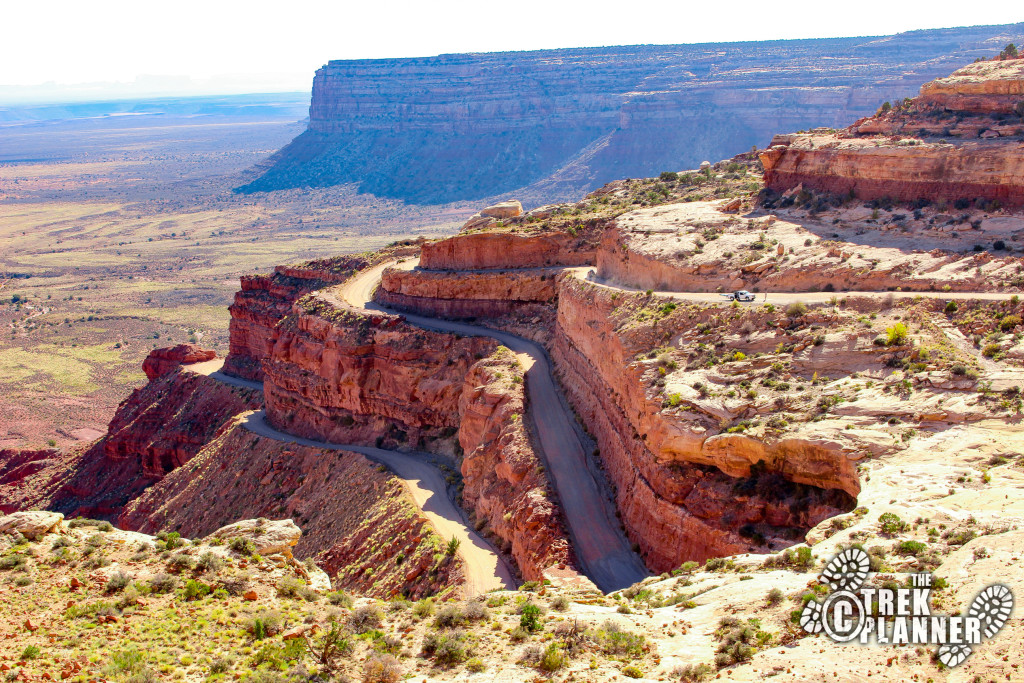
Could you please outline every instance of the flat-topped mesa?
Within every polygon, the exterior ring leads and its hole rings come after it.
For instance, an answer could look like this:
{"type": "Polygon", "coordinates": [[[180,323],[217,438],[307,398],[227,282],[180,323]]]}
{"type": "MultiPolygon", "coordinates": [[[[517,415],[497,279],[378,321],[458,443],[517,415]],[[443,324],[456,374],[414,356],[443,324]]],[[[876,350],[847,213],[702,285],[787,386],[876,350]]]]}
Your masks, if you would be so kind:
{"type": "Polygon", "coordinates": [[[776,130],[795,130],[815,125],[842,126],[873,111],[879,101],[903,96],[927,81],[979,56],[991,54],[992,41],[1021,40],[1023,26],[1015,25],[915,31],[887,37],[654,46],[625,46],[497,53],[452,54],[418,58],[332,61],[318,70],[313,81],[308,129],[268,161],[261,177],[239,189],[244,192],[356,183],[360,192],[429,204],[494,197],[514,192],[529,203],[561,202],[616,178],[653,176],[665,169],[696,166],[702,159],[721,159],[762,142],[776,130]]]}
{"type": "Polygon", "coordinates": [[[799,188],[866,200],[887,198],[911,202],[985,202],[988,207],[1024,208],[1024,59],[976,62],[923,86],[919,96],[882,109],[876,116],[862,119],[845,130],[776,136],[768,149],[761,153],[766,188],[779,194],[799,188]]]}

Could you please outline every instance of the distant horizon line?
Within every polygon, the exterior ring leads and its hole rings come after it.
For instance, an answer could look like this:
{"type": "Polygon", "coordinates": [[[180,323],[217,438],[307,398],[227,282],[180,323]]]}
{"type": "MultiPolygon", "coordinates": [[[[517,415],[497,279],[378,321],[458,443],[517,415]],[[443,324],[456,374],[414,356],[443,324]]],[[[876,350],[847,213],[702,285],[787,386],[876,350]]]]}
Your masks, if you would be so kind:
{"type": "MultiPolygon", "coordinates": [[[[68,83],[61,84],[54,81],[25,85],[0,85],[0,110],[8,109],[52,106],[235,97],[251,97],[293,94],[309,96],[312,90],[312,76],[319,69],[332,64],[367,62],[394,62],[410,60],[424,60],[460,56],[501,55],[583,50],[606,50],[636,48],[700,47],[722,45],[745,45],[761,43],[786,43],[860,40],[888,38],[917,33],[931,33],[947,31],[1019,27],[1024,26],[1024,22],[994,23],[915,29],[886,34],[797,38],[770,38],[766,39],[677,43],[642,43],[483,51],[445,52],[418,56],[333,59],[303,74],[303,78],[308,78],[309,86],[282,85],[279,89],[273,86],[255,86],[250,90],[227,86],[222,90],[205,88],[129,91],[133,86],[141,81],[150,89],[157,81],[189,81],[196,85],[230,79],[232,75],[217,75],[207,78],[194,79],[190,76],[170,74],[138,74],[134,81],[103,81],[68,83]],[[107,88],[105,93],[87,91],[107,88]]],[[[271,78],[296,78],[298,72],[289,74],[263,74],[271,78]]],[[[261,74],[237,74],[239,80],[259,78],[261,74]]]]}

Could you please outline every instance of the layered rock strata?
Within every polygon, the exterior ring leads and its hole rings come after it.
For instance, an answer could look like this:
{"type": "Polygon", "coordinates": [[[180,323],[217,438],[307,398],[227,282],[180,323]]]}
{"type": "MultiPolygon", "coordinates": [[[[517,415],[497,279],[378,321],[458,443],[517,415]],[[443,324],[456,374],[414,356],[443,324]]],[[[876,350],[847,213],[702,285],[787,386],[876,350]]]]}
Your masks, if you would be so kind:
{"type": "Polygon", "coordinates": [[[374,297],[376,301],[397,310],[411,311],[430,316],[453,318],[489,317],[527,310],[553,301],[556,292],[555,278],[560,269],[508,270],[463,272],[456,277],[445,271],[413,270],[390,268],[383,272],[380,287],[374,297]]]}
{"type": "Polygon", "coordinates": [[[616,490],[616,500],[629,536],[639,546],[649,569],[660,573],[685,561],[750,551],[752,534],[740,536],[742,526],[758,527],[762,536],[786,538],[851,505],[859,487],[855,467],[848,454],[828,446],[807,441],[779,442],[771,445],[739,435],[719,434],[712,416],[689,411],[671,418],[662,413],[662,405],[647,394],[643,366],[633,361],[637,351],[658,343],[656,339],[635,338],[615,320],[616,305],[611,296],[568,277],[562,281],[552,356],[569,400],[597,442],[601,459],[616,490]],[[829,493],[826,489],[839,489],[851,495],[829,493]],[[803,488],[786,482],[811,484],[803,488]]]}
{"type": "Polygon", "coordinates": [[[930,203],[936,202],[972,204],[977,201],[997,202],[1006,207],[1024,207],[1024,59],[973,63],[946,77],[924,85],[918,98],[897,103],[896,107],[837,132],[777,136],[761,155],[767,188],[775,192],[785,192],[798,186],[839,196],[930,203]]]}
{"type": "Polygon", "coordinates": [[[131,394],[120,406],[108,428],[108,434],[76,457],[68,466],[70,473],[50,496],[45,506],[73,516],[111,517],[152,484],[186,463],[208,443],[234,415],[262,406],[262,398],[256,390],[232,387],[200,374],[178,370],[156,379],[131,394]]]}
{"type": "Polygon", "coordinates": [[[270,356],[273,327],[290,312],[294,302],[312,291],[343,282],[359,270],[383,258],[415,254],[418,250],[414,242],[405,242],[379,252],[316,260],[293,266],[278,266],[271,275],[249,275],[241,277],[241,287],[229,309],[231,319],[229,324],[230,348],[223,369],[226,374],[257,381],[263,380],[261,361],[270,356]]]}
{"type": "Polygon", "coordinates": [[[162,529],[177,530],[185,536],[204,536],[241,517],[291,518],[306,531],[291,550],[299,558],[312,558],[332,576],[335,587],[383,599],[402,594],[415,599],[456,589],[460,581],[461,563],[457,558],[434,559],[443,544],[422,515],[408,499],[400,481],[360,454],[294,445],[252,434],[235,421],[201,450],[186,466],[173,472],[132,501],[117,518],[117,525],[149,533],[162,529]]]}
{"type": "Polygon", "coordinates": [[[668,46],[631,46],[504,53],[459,54],[409,59],[331,60],[314,76],[308,129],[271,159],[261,176],[242,191],[358,183],[360,191],[420,203],[436,203],[496,196],[533,185],[535,189],[516,195],[539,203],[567,200],[614,178],[652,176],[665,169],[694,168],[704,159],[721,159],[763,143],[775,132],[823,125],[842,126],[874,111],[881,101],[904,97],[925,82],[1011,41],[1020,43],[1024,28],[1019,25],[910,32],[888,37],[668,46]]]}

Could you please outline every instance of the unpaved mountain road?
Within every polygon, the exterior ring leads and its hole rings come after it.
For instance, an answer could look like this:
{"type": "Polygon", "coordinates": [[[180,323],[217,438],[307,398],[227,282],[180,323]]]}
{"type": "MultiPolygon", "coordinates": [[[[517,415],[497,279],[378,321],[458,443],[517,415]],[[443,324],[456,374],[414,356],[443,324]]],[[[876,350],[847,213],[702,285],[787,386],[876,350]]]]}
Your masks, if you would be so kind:
{"type": "MultiPolygon", "coordinates": [[[[402,313],[409,323],[427,329],[470,336],[486,336],[497,340],[516,354],[525,372],[530,412],[545,463],[559,497],[575,552],[587,577],[603,591],[608,592],[627,587],[647,577],[649,573],[638,555],[632,550],[616,516],[614,508],[587,467],[586,452],[573,424],[575,417],[567,410],[558,393],[547,354],[539,345],[520,337],[480,326],[402,313]]],[[[406,259],[402,263],[394,262],[381,264],[359,274],[345,284],[323,291],[321,295],[337,304],[341,298],[351,306],[372,311],[393,312],[371,301],[384,269],[392,266],[412,270],[418,263],[418,259],[406,259]]]]}
{"type": "MultiPolygon", "coordinates": [[[[516,584],[513,571],[489,543],[473,530],[461,509],[449,498],[444,478],[438,469],[429,463],[433,456],[425,453],[392,451],[356,445],[331,443],[298,437],[275,429],[266,422],[263,410],[245,414],[242,425],[252,433],[283,442],[323,449],[359,453],[388,467],[403,483],[413,501],[420,509],[438,534],[446,541],[454,537],[459,540],[458,553],[464,564],[465,591],[468,596],[481,594],[494,589],[516,589],[516,584]]],[[[211,361],[185,366],[185,370],[200,373],[227,384],[262,391],[262,383],[226,375],[220,371],[224,359],[216,359],[211,361]]]]}

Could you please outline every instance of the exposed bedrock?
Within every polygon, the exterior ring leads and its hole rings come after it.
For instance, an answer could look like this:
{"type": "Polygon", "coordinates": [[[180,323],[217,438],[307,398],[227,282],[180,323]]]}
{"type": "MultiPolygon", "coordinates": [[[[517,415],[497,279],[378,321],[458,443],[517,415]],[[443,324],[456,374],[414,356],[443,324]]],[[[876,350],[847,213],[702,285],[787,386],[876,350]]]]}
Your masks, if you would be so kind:
{"type": "Polygon", "coordinates": [[[225,373],[250,380],[263,381],[261,361],[271,355],[273,329],[280,320],[290,313],[294,302],[312,291],[343,282],[359,270],[382,258],[415,254],[419,248],[408,242],[405,246],[399,246],[369,255],[360,254],[317,260],[293,266],[278,266],[271,275],[247,275],[241,277],[241,289],[236,293],[234,302],[229,308],[231,319],[229,324],[230,345],[223,369],[225,373]]]}
{"type": "Polygon", "coordinates": [[[187,462],[215,436],[233,416],[241,412],[262,407],[262,398],[256,390],[228,386],[206,376],[181,370],[177,370],[154,380],[131,394],[119,407],[108,428],[108,434],[78,456],[68,467],[69,474],[51,496],[45,507],[73,516],[110,517],[119,513],[120,509],[147,488],[187,462]]]}
{"type": "Polygon", "coordinates": [[[400,446],[442,452],[449,450],[458,428],[458,403],[466,373],[473,363],[494,351],[497,343],[485,338],[462,338],[421,330],[408,325],[394,315],[370,315],[313,296],[299,302],[292,313],[274,329],[271,355],[264,361],[265,391],[268,421],[277,428],[301,436],[338,443],[354,443],[389,448],[400,446]],[[449,448],[431,442],[448,440],[449,448]]]}
{"type": "Polygon", "coordinates": [[[508,270],[462,272],[455,275],[448,271],[408,270],[389,268],[384,271],[379,289],[375,293],[374,300],[395,309],[429,316],[453,318],[490,317],[515,312],[522,312],[553,301],[556,293],[555,280],[558,269],[508,270]]]}
{"type": "Polygon", "coordinates": [[[978,56],[989,56],[1008,42],[1021,42],[1024,31],[1020,25],[907,32],[892,37],[655,46],[627,46],[503,53],[453,54],[409,59],[337,60],[319,69],[313,81],[308,129],[270,160],[260,178],[241,189],[245,191],[358,183],[359,191],[421,203],[439,203],[496,196],[531,186],[530,192],[516,194],[531,204],[567,200],[617,177],[650,177],[665,169],[693,168],[704,159],[722,159],[765,143],[777,130],[799,130],[819,125],[842,126],[873,112],[882,100],[906,97],[925,81],[944,74],[978,56]]]}
{"type": "Polygon", "coordinates": [[[400,481],[361,455],[352,452],[325,450],[296,445],[251,434],[236,420],[219,433],[184,467],[174,471],[133,500],[120,514],[116,525],[148,533],[165,529],[178,531],[187,537],[203,537],[233,520],[246,517],[290,518],[304,530],[293,552],[299,559],[313,557],[332,576],[334,587],[380,598],[403,594],[414,599],[443,592],[460,584],[461,562],[456,558],[434,559],[441,540],[408,498],[400,481]]]}
{"type": "Polygon", "coordinates": [[[313,295],[298,302],[294,311],[277,326],[271,355],[264,364],[268,421],[280,429],[302,436],[333,442],[421,450],[461,458],[465,504],[484,531],[493,534],[503,549],[511,554],[525,578],[540,579],[549,568],[573,570],[574,562],[551,489],[527,432],[521,371],[513,356],[487,337],[464,337],[427,331],[412,326],[393,315],[372,315],[313,295]]]}
{"type": "Polygon", "coordinates": [[[150,381],[167,374],[182,365],[197,363],[212,360],[216,357],[216,351],[204,349],[192,344],[182,344],[173,347],[154,349],[143,362],[142,368],[150,381]]]}
{"type": "Polygon", "coordinates": [[[849,506],[859,489],[855,467],[844,452],[807,440],[790,439],[770,444],[737,435],[716,435],[708,427],[711,416],[670,416],[662,413],[660,403],[648,398],[628,341],[610,318],[613,307],[608,295],[570,278],[562,279],[552,355],[569,399],[597,441],[603,463],[616,490],[616,500],[630,538],[638,544],[650,569],[662,572],[685,561],[753,550],[752,543],[737,532],[746,525],[763,528],[767,537],[798,537],[805,529],[849,506]]]}
{"type": "Polygon", "coordinates": [[[575,571],[575,560],[548,481],[525,424],[527,418],[524,385],[515,379],[522,376],[518,364],[510,353],[500,352],[473,365],[468,373],[459,403],[459,442],[463,452],[461,468],[465,484],[463,495],[466,506],[498,536],[515,559],[523,577],[529,580],[543,580],[546,571],[553,568],[575,571]]]}
{"type": "Polygon", "coordinates": [[[761,153],[766,186],[777,193],[801,186],[821,192],[864,199],[889,198],[902,201],[945,202],[987,200],[1008,207],[1024,207],[1024,59],[976,62],[922,86],[920,95],[835,133],[818,133],[775,136],[770,148],[761,153]]]}
{"type": "Polygon", "coordinates": [[[530,234],[521,234],[498,232],[460,234],[454,237],[423,245],[419,264],[420,268],[430,270],[461,270],[531,268],[554,266],[580,266],[592,263],[594,256],[594,246],[585,240],[563,231],[552,231],[530,234]]]}

